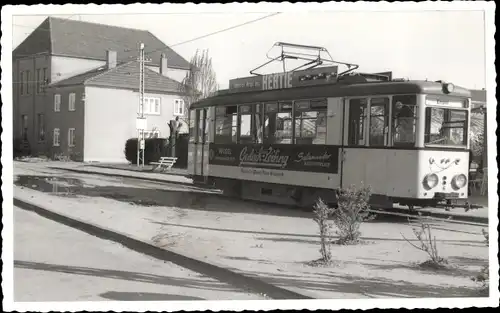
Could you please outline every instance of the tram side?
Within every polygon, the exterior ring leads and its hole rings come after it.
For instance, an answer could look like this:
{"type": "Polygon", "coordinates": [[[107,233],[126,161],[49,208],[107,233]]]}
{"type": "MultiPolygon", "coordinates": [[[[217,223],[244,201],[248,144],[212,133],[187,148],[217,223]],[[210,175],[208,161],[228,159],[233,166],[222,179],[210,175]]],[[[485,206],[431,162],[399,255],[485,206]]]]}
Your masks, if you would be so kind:
{"type": "MultiPolygon", "coordinates": [[[[317,98],[307,97],[291,100],[274,100],[236,105],[228,104],[208,106],[191,111],[191,138],[189,146],[189,170],[194,179],[215,185],[230,196],[276,203],[309,207],[320,197],[329,202],[335,202],[335,192],[338,188],[363,184],[371,186],[374,193],[372,205],[388,208],[397,203],[412,206],[433,206],[440,200],[465,200],[467,196],[467,185],[459,176],[468,174],[468,121],[460,120],[462,136],[458,145],[436,145],[431,142],[437,135],[431,124],[433,109],[443,116],[459,115],[468,120],[468,105],[466,93],[451,98],[445,95],[438,95],[439,105],[434,104],[436,95],[410,94],[395,90],[395,94],[378,94],[358,96],[317,98]]],[[[455,128],[445,125],[450,131],[455,128]]],[[[435,91],[437,83],[430,89],[435,91]]],[[[444,139],[451,141],[451,135],[444,139]]]]}

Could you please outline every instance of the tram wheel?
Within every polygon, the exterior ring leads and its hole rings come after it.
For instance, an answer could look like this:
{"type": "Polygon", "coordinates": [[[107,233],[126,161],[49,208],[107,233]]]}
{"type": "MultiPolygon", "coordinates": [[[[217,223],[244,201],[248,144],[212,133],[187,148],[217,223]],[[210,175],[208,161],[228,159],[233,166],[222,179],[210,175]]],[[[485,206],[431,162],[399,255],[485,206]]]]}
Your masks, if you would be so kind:
{"type": "Polygon", "coordinates": [[[416,213],[417,211],[414,206],[415,205],[408,205],[408,208],[411,213],[416,213]]]}

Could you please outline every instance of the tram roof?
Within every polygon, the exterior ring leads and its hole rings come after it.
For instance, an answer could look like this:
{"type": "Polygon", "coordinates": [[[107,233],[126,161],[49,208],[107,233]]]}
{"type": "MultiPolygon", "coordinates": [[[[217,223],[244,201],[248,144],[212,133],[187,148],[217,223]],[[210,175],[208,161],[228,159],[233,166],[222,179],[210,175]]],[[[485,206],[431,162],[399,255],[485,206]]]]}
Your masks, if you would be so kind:
{"type": "Polygon", "coordinates": [[[386,81],[382,82],[373,82],[346,84],[339,83],[335,84],[328,84],[262,91],[264,90],[220,94],[206,98],[192,104],[191,109],[219,106],[276,101],[285,101],[316,98],[364,96],[381,95],[424,94],[466,97],[471,97],[471,92],[466,88],[455,86],[453,92],[446,94],[443,90],[443,83],[439,82],[425,81],[386,81]]]}

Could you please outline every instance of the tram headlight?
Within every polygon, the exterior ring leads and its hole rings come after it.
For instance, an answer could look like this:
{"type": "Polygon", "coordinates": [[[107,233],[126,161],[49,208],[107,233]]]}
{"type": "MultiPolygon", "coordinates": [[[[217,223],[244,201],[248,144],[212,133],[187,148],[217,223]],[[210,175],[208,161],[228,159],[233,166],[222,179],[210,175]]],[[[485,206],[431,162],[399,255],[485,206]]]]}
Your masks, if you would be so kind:
{"type": "Polygon", "coordinates": [[[467,182],[467,178],[466,175],[462,174],[461,174],[454,176],[452,180],[451,185],[454,190],[457,190],[462,188],[466,186],[467,182]]]}
{"type": "Polygon", "coordinates": [[[426,175],[423,181],[423,184],[426,189],[429,190],[437,186],[439,179],[437,175],[433,173],[431,174],[426,175]]]}
{"type": "Polygon", "coordinates": [[[445,83],[444,85],[443,83],[444,91],[447,93],[452,93],[454,89],[454,85],[451,83],[445,83]]]}

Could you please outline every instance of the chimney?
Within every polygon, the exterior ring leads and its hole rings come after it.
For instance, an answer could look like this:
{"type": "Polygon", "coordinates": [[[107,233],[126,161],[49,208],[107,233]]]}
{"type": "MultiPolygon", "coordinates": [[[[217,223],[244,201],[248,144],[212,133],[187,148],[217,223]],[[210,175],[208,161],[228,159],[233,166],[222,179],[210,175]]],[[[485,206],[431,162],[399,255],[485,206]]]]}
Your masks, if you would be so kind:
{"type": "Polygon", "coordinates": [[[116,67],[117,63],[117,52],[115,51],[107,50],[106,53],[106,64],[108,69],[111,69],[116,67]]]}
{"type": "Polygon", "coordinates": [[[168,66],[168,61],[165,54],[163,53],[161,54],[160,65],[160,74],[164,76],[167,76],[168,66]]]}

